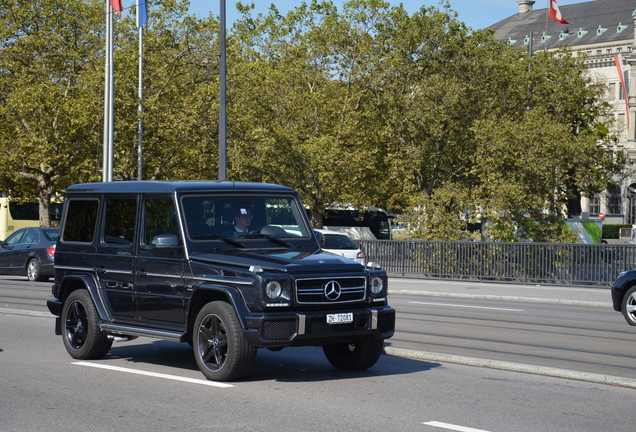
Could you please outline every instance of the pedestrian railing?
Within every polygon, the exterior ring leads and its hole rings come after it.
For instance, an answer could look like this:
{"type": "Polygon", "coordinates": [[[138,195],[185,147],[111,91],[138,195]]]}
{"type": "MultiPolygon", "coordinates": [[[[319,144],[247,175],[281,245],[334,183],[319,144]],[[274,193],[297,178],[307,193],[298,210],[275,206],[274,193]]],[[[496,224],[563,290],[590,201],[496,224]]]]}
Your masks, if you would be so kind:
{"type": "Polygon", "coordinates": [[[528,284],[558,284],[576,286],[611,286],[620,272],[636,267],[636,245],[626,244],[595,244],[591,245],[538,243],[510,243],[430,241],[361,240],[356,242],[364,252],[367,260],[379,263],[391,276],[428,278],[433,279],[461,279],[465,280],[510,282],[528,284]]]}

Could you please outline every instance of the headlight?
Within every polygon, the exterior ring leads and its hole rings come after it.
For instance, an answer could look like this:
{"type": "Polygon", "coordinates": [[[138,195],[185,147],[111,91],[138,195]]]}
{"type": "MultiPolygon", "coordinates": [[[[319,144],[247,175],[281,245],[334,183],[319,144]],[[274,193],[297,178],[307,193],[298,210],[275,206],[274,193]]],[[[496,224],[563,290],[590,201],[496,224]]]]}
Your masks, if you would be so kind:
{"type": "Polygon", "coordinates": [[[282,293],[282,288],[281,284],[277,281],[269,281],[266,286],[265,291],[267,297],[272,300],[279,298],[282,293]]]}
{"type": "Polygon", "coordinates": [[[375,295],[381,294],[384,288],[384,282],[382,278],[376,276],[371,279],[371,293],[375,295]]]}
{"type": "Polygon", "coordinates": [[[264,282],[263,295],[263,306],[268,307],[278,307],[289,306],[291,305],[292,291],[292,287],[291,280],[279,279],[272,279],[264,282]]]}

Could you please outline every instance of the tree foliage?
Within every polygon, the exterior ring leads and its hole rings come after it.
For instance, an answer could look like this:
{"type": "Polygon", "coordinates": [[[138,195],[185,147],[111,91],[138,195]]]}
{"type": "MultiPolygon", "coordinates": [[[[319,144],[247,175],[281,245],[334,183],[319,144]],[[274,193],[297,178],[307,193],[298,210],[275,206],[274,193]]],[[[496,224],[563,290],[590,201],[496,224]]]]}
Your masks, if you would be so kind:
{"type": "MultiPolygon", "coordinates": [[[[609,149],[615,138],[609,132],[602,87],[592,81],[583,63],[564,52],[535,54],[530,60],[526,53],[494,40],[492,31],[468,29],[443,0],[438,7],[423,7],[413,14],[380,0],[351,0],[340,11],[329,1],[311,0],[283,15],[272,5],[267,13],[253,16],[251,5],[236,4],[243,17],[235,22],[227,36],[228,172],[230,180],[275,182],[296,188],[310,208],[314,224],[320,227],[324,209],[335,202],[379,206],[395,212],[413,213],[421,238],[460,239],[467,223],[488,220],[488,235],[495,240],[532,239],[536,241],[570,240],[561,222],[578,198],[603,190],[625,161],[609,149]]],[[[17,0],[1,11],[0,121],[1,187],[16,196],[37,193],[43,202],[64,186],[79,181],[96,181],[101,177],[104,63],[103,52],[104,25],[103,2],[92,0],[17,0]]],[[[143,179],[214,179],[218,169],[219,59],[219,19],[189,16],[185,0],[158,0],[152,3],[144,36],[143,179]]],[[[123,20],[115,19],[115,178],[137,179],[138,78],[138,36],[133,13],[125,12],[123,20]]]]}

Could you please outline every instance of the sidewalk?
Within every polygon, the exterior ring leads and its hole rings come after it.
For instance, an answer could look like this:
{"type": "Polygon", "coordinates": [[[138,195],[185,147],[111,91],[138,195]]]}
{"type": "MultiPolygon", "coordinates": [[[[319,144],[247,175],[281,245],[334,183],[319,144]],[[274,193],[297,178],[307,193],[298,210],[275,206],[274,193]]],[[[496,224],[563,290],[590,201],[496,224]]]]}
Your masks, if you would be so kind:
{"type": "Polygon", "coordinates": [[[526,285],[503,283],[445,280],[415,279],[399,278],[391,277],[389,281],[389,294],[414,295],[428,296],[509,301],[535,303],[560,304],[589,307],[612,308],[610,287],[577,287],[546,285],[526,285]]]}

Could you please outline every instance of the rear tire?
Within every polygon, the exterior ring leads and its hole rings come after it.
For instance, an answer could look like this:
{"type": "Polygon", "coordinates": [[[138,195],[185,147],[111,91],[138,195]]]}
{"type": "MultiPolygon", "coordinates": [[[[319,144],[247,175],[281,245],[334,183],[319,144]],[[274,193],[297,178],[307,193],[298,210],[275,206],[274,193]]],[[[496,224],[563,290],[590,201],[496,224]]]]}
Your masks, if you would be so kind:
{"type": "Polygon", "coordinates": [[[364,370],[373,366],[378,360],[383,352],[384,344],[384,340],[380,339],[376,339],[371,336],[367,336],[352,343],[347,343],[328,345],[323,346],[323,350],[328,360],[335,368],[343,370],[364,370]]]}
{"type": "Polygon", "coordinates": [[[112,345],[112,340],[108,339],[107,334],[99,329],[99,317],[95,306],[88,292],[84,289],[79,289],[71,293],[64,303],[61,316],[63,342],[68,353],[75,359],[96,359],[103,358],[109,351],[112,345]]]}
{"type": "Polygon", "coordinates": [[[249,345],[243,336],[239,321],[233,308],[230,304],[220,301],[216,301],[207,304],[198,312],[193,331],[193,350],[198,367],[207,379],[218,381],[230,381],[240,379],[249,373],[254,365],[257,349],[249,345]]]}
{"type": "Polygon", "coordinates": [[[26,275],[29,281],[45,281],[49,278],[41,275],[40,265],[36,258],[31,258],[27,264],[26,271],[26,275]]]}

